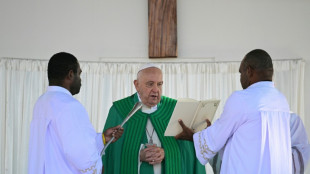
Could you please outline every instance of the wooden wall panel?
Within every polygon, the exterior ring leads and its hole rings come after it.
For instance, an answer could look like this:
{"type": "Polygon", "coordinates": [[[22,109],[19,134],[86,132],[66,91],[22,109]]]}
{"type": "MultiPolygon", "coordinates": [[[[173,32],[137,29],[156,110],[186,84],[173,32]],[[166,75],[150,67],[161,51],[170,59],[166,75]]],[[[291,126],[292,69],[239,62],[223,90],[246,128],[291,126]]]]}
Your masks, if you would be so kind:
{"type": "Polygon", "coordinates": [[[177,15],[176,10],[177,4],[176,0],[148,0],[148,19],[149,41],[149,58],[158,58],[173,57],[177,57],[177,15]]]}

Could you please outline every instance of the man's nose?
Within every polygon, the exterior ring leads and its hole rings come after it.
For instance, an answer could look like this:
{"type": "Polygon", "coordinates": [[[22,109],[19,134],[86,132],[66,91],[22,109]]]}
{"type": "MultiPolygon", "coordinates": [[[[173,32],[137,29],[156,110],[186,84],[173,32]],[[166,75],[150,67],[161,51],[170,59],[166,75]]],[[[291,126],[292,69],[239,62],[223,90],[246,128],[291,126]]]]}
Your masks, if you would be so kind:
{"type": "Polygon", "coordinates": [[[158,92],[159,91],[159,87],[156,85],[154,85],[152,89],[153,92],[158,92]]]}

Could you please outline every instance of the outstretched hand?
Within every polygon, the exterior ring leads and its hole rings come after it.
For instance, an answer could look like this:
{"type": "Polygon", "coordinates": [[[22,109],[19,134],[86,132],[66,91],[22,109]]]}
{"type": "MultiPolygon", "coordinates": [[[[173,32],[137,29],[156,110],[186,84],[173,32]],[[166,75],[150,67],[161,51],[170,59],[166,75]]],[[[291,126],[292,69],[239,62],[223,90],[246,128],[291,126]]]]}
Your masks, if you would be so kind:
{"type": "MultiPolygon", "coordinates": [[[[183,130],[181,133],[175,136],[175,139],[179,139],[184,140],[193,141],[193,138],[194,130],[186,126],[185,125],[181,119],[180,118],[179,123],[183,130]]],[[[211,122],[207,119],[206,118],[207,126],[208,128],[211,124],[211,122]]]]}
{"type": "Polygon", "coordinates": [[[184,140],[193,141],[193,138],[194,130],[189,128],[186,126],[185,125],[181,119],[179,120],[178,120],[183,130],[181,133],[175,136],[175,139],[179,139],[184,140]]]}
{"type": "Polygon", "coordinates": [[[104,133],[104,137],[105,135],[106,142],[110,141],[112,137],[115,137],[113,141],[111,142],[114,142],[118,140],[122,135],[124,131],[124,130],[119,124],[118,126],[107,129],[104,133]]]}

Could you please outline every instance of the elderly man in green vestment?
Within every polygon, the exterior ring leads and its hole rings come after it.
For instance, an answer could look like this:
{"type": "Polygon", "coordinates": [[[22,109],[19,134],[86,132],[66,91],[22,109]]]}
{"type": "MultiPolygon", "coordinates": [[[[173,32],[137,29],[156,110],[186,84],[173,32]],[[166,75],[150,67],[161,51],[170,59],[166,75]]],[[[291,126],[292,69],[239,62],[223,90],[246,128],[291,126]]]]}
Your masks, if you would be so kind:
{"type": "Polygon", "coordinates": [[[205,174],[205,166],[201,165],[196,158],[193,143],[189,141],[177,140],[173,137],[164,136],[164,132],[166,128],[176,104],[176,100],[161,95],[163,82],[162,77],[162,71],[155,64],[146,64],[140,68],[134,83],[137,93],[123,99],[114,102],[110,109],[104,130],[112,126],[118,125],[122,122],[133,107],[135,103],[141,101],[143,105],[142,109],[136,112],[133,116],[124,126],[124,134],[118,141],[112,144],[107,148],[103,157],[103,162],[105,169],[104,173],[111,174],[139,174],[201,174],[205,174]]]}

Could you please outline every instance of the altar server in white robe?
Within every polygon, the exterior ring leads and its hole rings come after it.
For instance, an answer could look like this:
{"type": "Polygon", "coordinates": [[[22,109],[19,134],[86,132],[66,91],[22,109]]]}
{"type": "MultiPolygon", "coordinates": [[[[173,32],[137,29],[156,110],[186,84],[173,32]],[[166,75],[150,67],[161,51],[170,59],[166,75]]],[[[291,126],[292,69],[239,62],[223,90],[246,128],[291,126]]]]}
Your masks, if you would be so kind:
{"type": "Polygon", "coordinates": [[[49,85],[46,92],[38,99],[35,105],[31,125],[29,145],[28,170],[28,174],[53,174],[58,173],[62,174],[89,173],[102,173],[102,163],[100,153],[104,146],[105,141],[109,141],[115,135],[115,141],[123,134],[123,129],[118,126],[109,129],[102,133],[96,133],[89,119],[87,112],[80,102],[72,96],[79,93],[81,85],[80,75],[82,71],[76,58],[71,54],[62,52],[52,56],[48,64],[48,75],[49,85]]]}
{"type": "MultiPolygon", "coordinates": [[[[299,116],[295,113],[290,113],[290,127],[292,155],[292,173],[295,174],[304,174],[305,172],[307,167],[309,167],[310,151],[310,146],[308,138],[306,132],[306,130],[302,121],[299,116]]],[[[210,160],[209,159],[209,163],[213,166],[212,167],[214,174],[219,174],[221,170],[221,166],[224,148],[220,150],[216,156],[210,160]]]]}
{"type": "Polygon", "coordinates": [[[212,125],[206,129],[193,135],[193,131],[184,125],[180,119],[180,123],[184,131],[175,137],[181,139],[193,140],[195,145],[196,156],[202,164],[206,164],[215,154],[225,146],[221,169],[221,173],[226,174],[288,174],[292,173],[292,157],[290,131],[290,113],[289,106],[284,95],[279,92],[274,86],[272,81],[273,71],[273,66],[271,58],[268,53],[263,50],[258,49],[250,52],[245,56],[241,63],[239,71],[241,74],[240,81],[244,90],[234,92],[227,100],[220,118],[212,125]]]}

